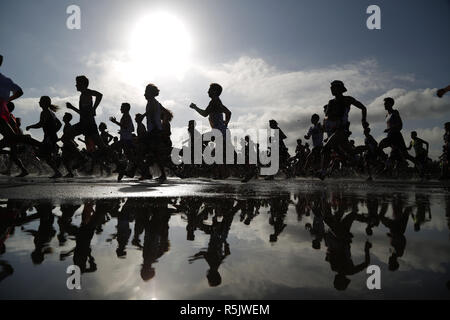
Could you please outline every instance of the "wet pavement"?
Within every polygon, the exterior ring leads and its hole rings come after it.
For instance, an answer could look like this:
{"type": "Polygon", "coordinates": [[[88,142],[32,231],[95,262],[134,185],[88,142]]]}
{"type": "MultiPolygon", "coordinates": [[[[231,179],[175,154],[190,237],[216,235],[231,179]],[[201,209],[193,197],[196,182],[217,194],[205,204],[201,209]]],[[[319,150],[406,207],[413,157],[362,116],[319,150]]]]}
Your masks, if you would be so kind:
{"type": "Polygon", "coordinates": [[[261,180],[243,184],[236,180],[171,179],[166,183],[127,181],[118,183],[113,180],[88,177],[53,182],[45,178],[12,179],[1,177],[0,185],[0,299],[266,299],[383,299],[450,299],[450,185],[434,181],[378,181],[367,183],[359,179],[319,181],[314,179],[300,179],[267,181],[261,180]],[[67,289],[67,268],[72,265],[78,266],[82,273],[80,290],[67,289]],[[373,265],[380,267],[380,289],[369,290],[367,267],[373,265]]]}

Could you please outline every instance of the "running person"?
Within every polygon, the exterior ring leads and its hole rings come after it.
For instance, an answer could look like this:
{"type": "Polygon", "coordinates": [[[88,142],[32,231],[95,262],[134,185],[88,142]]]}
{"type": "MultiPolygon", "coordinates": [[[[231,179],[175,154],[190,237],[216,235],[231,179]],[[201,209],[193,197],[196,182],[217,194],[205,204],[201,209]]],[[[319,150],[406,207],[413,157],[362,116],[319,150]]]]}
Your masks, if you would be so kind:
{"type": "Polygon", "coordinates": [[[107,131],[107,127],[105,123],[103,122],[101,122],[98,127],[100,134],[100,136],[106,146],[109,146],[114,137],[107,131]]]}
{"type": "MultiPolygon", "coordinates": [[[[10,156],[10,161],[5,174],[10,174],[11,166],[13,162],[18,166],[21,172],[17,177],[23,177],[29,174],[22,162],[18,157],[18,151],[20,144],[14,143],[9,143],[8,139],[4,137],[0,142],[0,152],[4,152],[10,156]],[[1,150],[6,146],[10,147],[10,152],[1,150]]],[[[23,132],[20,128],[20,118],[15,118],[12,112],[14,111],[15,107],[14,103],[10,101],[7,104],[7,108],[9,112],[9,119],[8,123],[13,130],[13,132],[19,136],[23,136],[23,132]]]]}
{"type": "Polygon", "coordinates": [[[78,160],[79,164],[84,158],[81,153],[78,149],[78,144],[71,137],[72,126],[70,122],[71,122],[73,116],[69,113],[65,113],[63,117],[64,126],[63,131],[63,135],[60,140],[63,142],[62,153],[62,160],[65,167],[68,172],[65,178],[70,178],[74,177],[73,170],[73,164],[74,160],[78,160]]]}
{"type": "Polygon", "coordinates": [[[425,141],[417,136],[417,132],[412,130],[411,135],[411,139],[412,139],[409,146],[407,150],[414,148],[415,154],[415,159],[421,164],[424,169],[426,165],[428,160],[429,144],[427,141],[425,141]],[[424,146],[425,144],[426,148],[425,150],[424,146]]]}
{"type": "Polygon", "coordinates": [[[74,107],[71,103],[66,103],[66,107],[78,113],[80,117],[80,121],[76,124],[72,126],[72,138],[81,135],[85,136],[85,142],[87,151],[91,153],[95,150],[96,145],[101,153],[102,157],[110,158],[116,165],[116,168],[120,175],[124,170],[124,164],[120,163],[117,155],[110,149],[106,146],[99,134],[95,119],[96,111],[102,99],[103,95],[97,91],[89,89],[89,79],[84,75],[76,77],[76,88],[80,93],[79,108],[74,107]],[[96,101],[92,101],[94,97],[96,101]]]}
{"type": "MultiPolygon", "coordinates": [[[[135,153],[133,141],[133,133],[135,129],[132,119],[129,112],[130,112],[131,107],[129,103],[122,103],[120,111],[123,115],[119,123],[115,117],[110,117],[110,121],[120,127],[120,142],[122,146],[123,151],[126,157],[129,161],[134,163],[136,161],[135,157],[135,153]]],[[[120,173],[119,175],[119,181],[121,180],[120,173]]]]}
{"type": "Polygon", "coordinates": [[[147,101],[146,110],[145,114],[142,116],[147,118],[147,139],[150,146],[150,150],[161,173],[160,177],[156,178],[159,182],[163,182],[167,179],[164,168],[164,157],[158,153],[160,149],[164,144],[163,139],[163,129],[161,119],[162,121],[162,113],[165,109],[159,102],[156,98],[159,94],[160,90],[156,85],[152,84],[148,84],[145,91],[144,95],[147,101]]]}
{"type": "Polygon", "coordinates": [[[58,138],[57,133],[60,129],[62,125],[61,123],[54,113],[58,110],[58,106],[52,105],[50,97],[46,96],[42,96],[40,99],[39,104],[42,109],[39,122],[35,124],[26,127],[26,132],[30,129],[37,129],[42,128],[44,132],[44,138],[42,142],[41,148],[39,150],[39,156],[42,156],[53,170],[55,174],[50,178],[58,178],[62,176],[60,172],[56,163],[55,158],[58,152],[58,148],[57,144],[58,138]]]}
{"type": "Polygon", "coordinates": [[[320,158],[320,154],[323,146],[323,138],[324,130],[323,126],[319,123],[320,118],[318,114],[312,114],[311,121],[312,125],[309,129],[307,133],[304,137],[306,139],[312,139],[313,145],[313,150],[309,153],[307,157],[303,169],[305,173],[312,159],[320,158]]]}
{"type": "MultiPolygon", "coordinates": [[[[6,147],[10,147],[11,149],[10,153],[11,159],[18,165],[21,170],[19,177],[26,176],[28,173],[21,162],[17,157],[17,153],[15,151],[15,146],[20,143],[24,143],[36,147],[40,147],[41,143],[34,139],[33,139],[28,135],[20,135],[17,126],[18,125],[14,122],[7,104],[23,95],[23,90],[9,78],[0,73],[0,134],[4,137],[0,143],[0,150],[6,147]]],[[[0,55],[0,67],[2,64],[4,56],[0,55]]]]}
{"type": "Polygon", "coordinates": [[[386,121],[387,128],[383,131],[387,133],[387,137],[380,141],[379,145],[379,149],[383,150],[388,147],[390,147],[397,152],[400,153],[403,158],[408,160],[415,164],[418,168],[422,177],[423,173],[423,169],[421,164],[413,157],[407,152],[407,148],[403,137],[401,131],[403,127],[403,123],[398,110],[392,108],[395,103],[394,98],[388,97],[383,100],[386,112],[387,110],[386,121]]]}
{"type": "MultiPolygon", "coordinates": [[[[231,141],[228,141],[227,137],[228,125],[232,114],[230,110],[225,106],[223,104],[220,98],[220,96],[223,90],[222,86],[216,83],[212,83],[209,88],[208,95],[211,99],[206,109],[200,109],[193,103],[190,104],[190,108],[191,108],[198,112],[202,117],[208,117],[211,128],[219,130],[221,132],[223,139],[223,155],[224,163],[226,163],[226,148],[232,148],[231,141]],[[225,115],[225,119],[224,121],[223,115],[225,115]]],[[[219,170],[218,175],[219,178],[222,178],[228,175],[226,168],[223,166],[218,166],[219,170]]]]}
{"type": "Polygon", "coordinates": [[[89,84],[88,78],[84,76],[78,76],[76,79],[76,88],[80,93],[79,108],[74,107],[71,103],[66,103],[66,107],[78,113],[80,117],[80,121],[76,124],[72,126],[72,135],[75,137],[81,134],[85,136],[86,146],[88,151],[93,151],[96,145],[99,149],[104,151],[106,147],[99,134],[95,120],[96,110],[102,99],[103,95],[99,92],[88,88],[89,84]],[[94,97],[96,101],[92,101],[94,97]]]}
{"type": "Polygon", "coordinates": [[[361,110],[362,114],[362,121],[363,127],[366,123],[367,108],[360,102],[351,96],[346,96],[342,95],[348,90],[345,87],[343,82],[339,80],[336,80],[331,83],[331,93],[335,98],[329,101],[328,105],[324,106],[326,116],[324,121],[326,129],[328,130],[328,142],[322,147],[321,166],[321,170],[319,174],[320,179],[324,180],[326,172],[325,167],[328,164],[331,151],[333,149],[338,152],[343,152],[352,157],[354,153],[348,140],[350,123],[349,120],[349,113],[352,105],[361,110]]]}

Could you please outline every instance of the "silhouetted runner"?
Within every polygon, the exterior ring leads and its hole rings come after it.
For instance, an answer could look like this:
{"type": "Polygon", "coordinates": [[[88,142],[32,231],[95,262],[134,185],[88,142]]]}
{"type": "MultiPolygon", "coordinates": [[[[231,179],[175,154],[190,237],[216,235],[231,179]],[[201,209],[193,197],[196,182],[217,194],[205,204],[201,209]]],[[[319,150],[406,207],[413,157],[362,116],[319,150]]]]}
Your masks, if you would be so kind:
{"type": "Polygon", "coordinates": [[[95,120],[96,110],[102,99],[103,95],[99,92],[88,88],[89,84],[88,78],[83,75],[76,77],[76,88],[80,93],[79,108],[74,107],[71,103],[66,103],[66,107],[78,113],[80,117],[80,121],[76,124],[72,126],[72,133],[73,137],[80,135],[84,135],[88,151],[93,151],[94,144],[101,150],[105,150],[106,147],[99,135],[95,120]],[[92,101],[94,97],[96,101],[92,101]],[[91,142],[91,146],[87,145],[91,142]]]}
{"type": "Polygon", "coordinates": [[[150,147],[150,152],[151,152],[158,167],[161,172],[160,177],[156,178],[159,182],[163,182],[167,179],[164,167],[165,167],[164,160],[165,162],[164,156],[159,153],[163,144],[162,129],[163,131],[162,122],[162,113],[165,109],[159,102],[156,98],[159,94],[160,90],[156,85],[152,84],[148,84],[145,91],[144,95],[147,101],[146,110],[145,114],[143,116],[147,118],[147,140],[150,147]]]}
{"type": "Polygon", "coordinates": [[[393,98],[388,97],[383,100],[386,112],[387,110],[386,121],[387,128],[383,131],[387,133],[387,137],[382,140],[379,144],[379,148],[382,150],[388,147],[398,151],[404,159],[406,159],[410,161],[416,165],[421,173],[422,176],[423,172],[423,168],[421,164],[413,157],[407,152],[407,148],[403,137],[401,131],[403,127],[403,123],[398,110],[393,109],[395,102],[393,98]]]}
{"type": "Polygon", "coordinates": [[[351,161],[353,156],[354,152],[348,140],[350,123],[349,120],[349,113],[352,105],[361,110],[362,112],[362,124],[365,125],[367,112],[366,107],[361,102],[350,96],[346,96],[342,95],[348,90],[345,87],[343,82],[339,80],[336,80],[331,83],[331,93],[335,98],[329,101],[328,105],[324,108],[326,117],[324,122],[324,126],[328,132],[328,142],[323,146],[322,153],[320,178],[324,180],[326,172],[326,166],[328,165],[331,149],[335,150],[336,152],[345,153],[351,161]]]}
{"type": "Polygon", "coordinates": [[[58,178],[62,176],[58,169],[56,162],[54,159],[58,152],[58,148],[57,144],[58,138],[57,133],[60,129],[62,125],[54,113],[58,110],[58,107],[52,104],[50,97],[46,96],[42,96],[40,99],[39,104],[42,109],[39,122],[35,124],[26,127],[26,130],[33,129],[37,129],[42,128],[44,132],[44,138],[42,142],[41,148],[39,150],[39,156],[44,158],[54,172],[54,175],[50,178],[58,178]]]}
{"type": "MultiPolygon", "coordinates": [[[[190,104],[190,108],[191,108],[198,112],[202,117],[208,117],[211,128],[219,130],[222,134],[223,142],[223,153],[224,165],[226,162],[226,152],[227,148],[231,148],[231,141],[227,141],[226,137],[227,135],[228,125],[232,114],[230,110],[225,106],[223,104],[220,98],[219,98],[223,90],[222,86],[216,83],[212,83],[209,88],[208,95],[211,99],[208,105],[204,110],[199,108],[193,103],[190,104]],[[223,115],[226,115],[224,120],[223,115]]],[[[225,165],[221,166],[218,166],[217,178],[223,178],[229,175],[228,174],[225,165]]]]}
{"type": "MultiPolygon", "coordinates": [[[[10,147],[11,149],[10,155],[12,160],[18,165],[21,170],[21,172],[18,177],[26,176],[28,173],[17,157],[15,146],[20,143],[24,143],[36,147],[40,147],[40,142],[32,138],[28,135],[23,135],[19,133],[15,119],[10,112],[7,104],[23,95],[23,90],[9,78],[0,73],[0,134],[4,137],[0,143],[0,150],[6,147],[10,147]]],[[[4,56],[0,55],[0,66],[2,65],[4,56]]]]}

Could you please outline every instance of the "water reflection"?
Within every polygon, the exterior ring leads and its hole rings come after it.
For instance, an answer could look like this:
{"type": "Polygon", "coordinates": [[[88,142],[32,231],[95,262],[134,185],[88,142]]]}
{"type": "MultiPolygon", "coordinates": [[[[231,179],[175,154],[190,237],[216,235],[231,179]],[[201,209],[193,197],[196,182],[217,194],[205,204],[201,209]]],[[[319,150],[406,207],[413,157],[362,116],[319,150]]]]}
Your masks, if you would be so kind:
{"type": "MultiPolygon", "coordinates": [[[[366,275],[365,270],[372,263],[386,267],[387,272],[403,272],[402,277],[387,276],[392,287],[396,286],[395,281],[404,284],[409,273],[412,282],[419,281],[418,288],[430,278],[438,278],[444,288],[449,278],[449,251],[448,230],[442,228],[442,223],[450,229],[450,197],[447,193],[441,201],[426,193],[347,193],[341,190],[319,191],[312,192],[284,193],[263,199],[253,198],[191,197],[107,199],[55,203],[49,200],[29,201],[11,199],[2,201],[0,208],[0,298],[9,298],[8,292],[21,278],[14,276],[16,267],[35,273],[20,256],[25,250],[31,260],[31,264],[45,269],[46,260],[53,259],[43,277],[35,281],[46,283],[55,267],[55,260],[59,260],[62,268],[72,263],[80,268],[83,275],[112,272],[109,266],[120,260],[127,262],[122,267],[138,271],[141,282],[151,282],[158,278],[160,272],[166,274],[168,268],[157,268],[161,261],[183,274],[183,261],[187,262],[192,276],[186,286],[197,287],[201,281],[214,288],[234,286],[237,291],[242,290],[235,282],[223,279],[223,269],[229,275],[244,273],[241,266],[243,261],[255,266],[279,259],[280,271],[291,275],[296,279],[319,278],[316,285],[309,283],[308,288],[317,287],[324,297],[350,297],[344,294],[355,283],[352,293],[364,291],[366,275]],[[414,266],[414,260],[422,251],[417,245],[424,246],[429,252],[448,252],[427,263],[440,265],[432,272],[414,266]],[[177,255],[171,255],[171,236],[176,238],[174,244],[177,248],[177,255]],[[408,249],[407,238],[413,239],[415,246],[408,249]],[[227,264],[234,250],[237,250],[236,259],[227,264]],[[323,280],[331,278],[333,283],[323,285],[323,280]],[[115,250],[115,256],[103,254],[115,250]],[[197,280],[197,274],[203,274],[203,280],[197,280]],[[337,296],[331,292],[342,292],[337,296]]],[[[281,274],[271,273],[264,278],[248,272],[249,281],[261,282],[272,287],[263,298],[276,298],[276,292],[281,284],[281,274]]],[[[194,294],[187,292],[180,296],[172,292],[166,298],[189,298],[202,297],[204,288],[194,294]]],[[[449,297],[447,291],[435,287],[434,282],[428,294],[435,297],[449,297]]],[[[296,298],[308,297],[300,290],[308,287],[300,282],[289,297],[296,298]]],[[[392,291],[392,297],[410,296],[414,283],[397,292],[392,291]]],[[[260,298],[257,287],[250,292],[250,297],[260,298]]],[[[172,273],[175,288],[179,275],[172,273]]],[[[239,297],[239,293],[233,295],[227,287],[228,296],[239,297]]],[[[124,288],[124,292],[131,292],[131,288],[124,288]]],[[[97,299],[103,296],[94,294],[97,299]]]]}

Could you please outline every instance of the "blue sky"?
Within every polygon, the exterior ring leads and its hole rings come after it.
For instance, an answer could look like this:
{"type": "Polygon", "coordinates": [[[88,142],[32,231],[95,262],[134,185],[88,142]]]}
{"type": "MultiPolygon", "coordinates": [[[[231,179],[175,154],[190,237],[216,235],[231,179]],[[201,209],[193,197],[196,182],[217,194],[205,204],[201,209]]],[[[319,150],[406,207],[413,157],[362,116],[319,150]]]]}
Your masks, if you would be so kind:
{"type": "MultiPolygon", "coordinates": [[[[396,98],[405,123],[405,139],[409,141],[409,128],[423,129],[423,136],[436,144],[435,155],[440,150],[443,118],[448,118],[449,98],[437,99],[432,90],[450,84],[449,69],[450,43],[447,38],[450,27],[450,0],[420,1],[373,1],[351,0],[336,1],[240,0],[217,1],[212,0],[168,1],[35,1],[19,0],[0,2],[0,37],[2,45],[0,50],[6,59],[0,71],[22,86],[25,92],[24,99],[18,100],[16,113],[24,118],[24,123],[28,124],[38,119],[39,109],[36,101],[42,95],[51,95],[62,107],[65,101],[76,102],[75,75],[86,74],[91,80],[91,87],[105,93],[105,98],[99,120],[105,121],[111,115],[117,116],[120,103],[126,100],[132,102],[132,112],[142,111],[145,105],[142,95],[143,87],[127,80],[131,75],[123,76],[129,69],[129,57],[123,58],[129,50],[129,41],[137,22],[144,15],[157,11],[167,12],[183,23],[192,40],[191,63],[182,76],[154,75],[150,69],[146,81],[158,84],[161,90],[160,101],[174,111],[174,137],[180,135],[189,118],[201,120],[186,106],[192,101],[203,107],[208,101],[206,93],[209,82],[216,81],[224,85],[223,101],[233,112],[234,127],[261,126],[277,112],[279,122],[289,134],[290,145],[307,130],[310,115],[315,111],[322,116],[322,107],[330,99],[329,82],[338,77],[345,81],[350,94],[368,106],[375,134],[382,137],[384,110],[378,101],[388,93],[396,98]],[[76,3],[81,9],[81,30],[67,30],[66,25],[66,7],[76,3]],[[381,9],[381,30],[367,30],[366,25],[366,7],[376,3],[381,9]]],[[[149,30],[145,33],[150,42],[160,30],[149,30]]],[[[354,127],[355,137],[360,142],[360,129],[354,127]]],[[[356,121],[360,117],[355,110],[352,114],[356,121]]]]}

